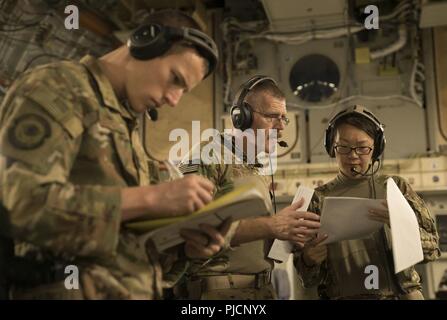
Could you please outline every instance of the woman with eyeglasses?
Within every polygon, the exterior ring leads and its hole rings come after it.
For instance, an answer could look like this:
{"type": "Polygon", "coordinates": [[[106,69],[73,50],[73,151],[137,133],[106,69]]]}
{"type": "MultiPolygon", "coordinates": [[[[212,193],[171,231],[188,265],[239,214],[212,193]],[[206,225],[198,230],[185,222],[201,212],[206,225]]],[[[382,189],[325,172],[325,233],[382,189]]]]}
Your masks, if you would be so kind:
{"type": "MultiPolygon", "coordinates": [[[[328,236],[320,235],[314,240],[306,244],[304,248],[296,252],[294,262],[304,287],[318,286],[319,298],[334,299],[423,299],[420,277],[413,266],[395,275],[391,247],[389,214],[385,200],[382,207],[369,209],[370,219],[384,223],[384,228],[366,238],[342,241],[326,245],[322,243],[328,236]],[[368,289],[365,283],[366,276],[365,268],[370,265],[378,266],[378,288],[368,289]]],[[[329,155],[335,158],[339,168],[339,174],[331,181],[315,190],[309,211],[321,214],[322,205],[325,197],[352,197],[386,199],[386,183],[388,176],[379,174],[380,159],[385,147],[384,127],[376,117],[367,109],[357,105],[340,112],[329,122],[325,137],[325,147],[329,155]]],[[[440,256],[438,242],[439,238],[433,220],[425,203],[411,188],[409,184],[401,177],[393,176],[395,182],[415,213],[419,224],[424,258],[424,262],[433,261],[440,256]]]]}

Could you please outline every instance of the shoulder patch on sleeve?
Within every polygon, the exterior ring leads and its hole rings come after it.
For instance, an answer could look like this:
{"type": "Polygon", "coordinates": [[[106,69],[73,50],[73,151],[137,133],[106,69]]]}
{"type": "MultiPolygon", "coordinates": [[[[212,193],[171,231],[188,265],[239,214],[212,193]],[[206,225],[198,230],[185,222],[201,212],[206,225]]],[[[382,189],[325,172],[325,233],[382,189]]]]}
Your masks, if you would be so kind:
{"type": "Polygon", "coordinates": [[[51,137],[51,129],[50,125],[46,119],[38,114],[28,113],[21,116],[14,120],[14,122],[8,131],[8,139],[11,145],[18,149],[28,150],[32,150],[37,148],[41,146],[47,138],[51,137]]]}
{"type": "MultiPolygon", "coordinates": [[[[73,138],[79,136],[83,131],[82,123],[80,119],[81,110],[78,106],[82,103],[79,96],[76,96],[73,91],[76,83],[76,81],[69,82],[66,76],[61,75],[68,72],[61,67],[46,67],[38,72],[31,73],[22,89],[16,93],[36,103],[49,114],[66,129],[73,138]]],[[[74,75],[72,78],[77,79],[74,75]]]]}

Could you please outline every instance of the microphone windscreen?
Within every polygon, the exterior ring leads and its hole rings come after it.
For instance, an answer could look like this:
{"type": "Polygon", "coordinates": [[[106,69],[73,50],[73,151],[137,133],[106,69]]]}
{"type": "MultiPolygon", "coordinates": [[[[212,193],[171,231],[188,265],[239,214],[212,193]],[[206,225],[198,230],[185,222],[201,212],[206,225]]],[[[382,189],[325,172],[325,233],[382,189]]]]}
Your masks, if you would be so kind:
{"type": "Polygon", "coordinates": [[[288,146],[287,142],[284,141],[280,141],[278,142],[279,146],[286,148],[288,147],[288,146]]]}
{"type": "Polygon", "coordinates": [[[152,121],[154,121],[154,122],[158,120],[158,111],[156,109],[152,109],[152,108],[147,111],[147,112],[152,121]]]}

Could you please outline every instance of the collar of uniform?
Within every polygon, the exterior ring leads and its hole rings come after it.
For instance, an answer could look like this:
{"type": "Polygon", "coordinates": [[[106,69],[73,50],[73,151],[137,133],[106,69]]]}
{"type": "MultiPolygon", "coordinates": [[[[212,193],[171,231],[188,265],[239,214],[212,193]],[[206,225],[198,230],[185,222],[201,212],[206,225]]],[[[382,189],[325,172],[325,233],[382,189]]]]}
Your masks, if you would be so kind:
{"type": "Polygon", "coordinates": [[[343,173],[340,170],[336,178],[336,181],[341,184],[348,185],[357,185],[369,180],[370,176],[362,177],[354,179],[347,176],[343,173]]]}
{"type": "Polygon", "coordinates": [[[102,71],[100,67],[97,59],[90,55],[87,55],[79,61],[84,65],[85,65],[92,74],[96,81],[99,87],[100,92],[103,98],[105,105],[110,108],[115,110],[120,113],[123,117],[128,118],[133,120],[137,117],[135,113],[128,110],[118,99],[109,80],[102,71]]]}

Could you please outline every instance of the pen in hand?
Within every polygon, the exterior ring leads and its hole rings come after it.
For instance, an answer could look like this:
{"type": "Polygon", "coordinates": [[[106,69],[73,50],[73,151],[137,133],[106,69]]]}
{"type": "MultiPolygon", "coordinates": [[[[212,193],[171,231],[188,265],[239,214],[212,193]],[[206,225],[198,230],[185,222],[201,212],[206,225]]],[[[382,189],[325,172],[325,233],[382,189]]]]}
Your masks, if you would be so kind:
{"type": "Polygon", "coordinates": [[[163,162],[167,169],[171,180],[173,180],[180,179],[184,177],[180,170],[179,171],[178,167],[173,164],[172,160],[168,159],[169,160],[164,160],[163,162]]]}

